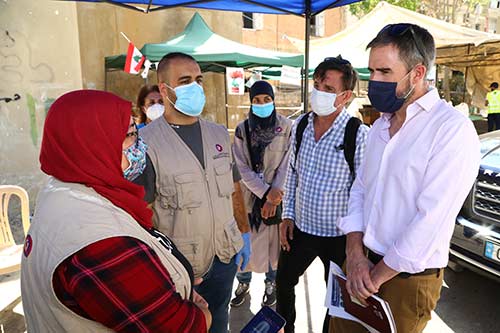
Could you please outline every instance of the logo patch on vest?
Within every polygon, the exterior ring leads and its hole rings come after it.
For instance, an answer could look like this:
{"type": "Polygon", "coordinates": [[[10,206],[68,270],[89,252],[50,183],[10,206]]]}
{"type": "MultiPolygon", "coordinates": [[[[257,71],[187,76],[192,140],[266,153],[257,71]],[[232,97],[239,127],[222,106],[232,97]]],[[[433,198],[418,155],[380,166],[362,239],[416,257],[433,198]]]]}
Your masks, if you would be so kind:
{"type": "Polygon", "coordinates": [[[223,151],[223,147],[219,144],[216,144],[215,147],[216,148],[218,152],[222,152],[223,151]]]}
{"type": "Polygon", "coordinates": [[[24,256],[27,257],[30,255],[32,248],[33,243],[31,235],[27,235],[27,237],[26,237],[23,249],[24,256]]]}

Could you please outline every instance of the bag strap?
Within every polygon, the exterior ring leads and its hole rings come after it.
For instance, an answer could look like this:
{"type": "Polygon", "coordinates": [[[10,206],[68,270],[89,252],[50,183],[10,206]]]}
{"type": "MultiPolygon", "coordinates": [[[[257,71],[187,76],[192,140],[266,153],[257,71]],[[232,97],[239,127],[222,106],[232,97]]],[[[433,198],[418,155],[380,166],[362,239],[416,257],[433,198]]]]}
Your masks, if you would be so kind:
{"type": "Polygon", "coordinates": [[[297,126],[295,138],[295,153],[294,168],[296,165],[298,156],[303,136],[304,131],[308,124],[308,119],[311,112],[311,111],[305,114],[300,120],[297,126]]]}
{"type": "Polygon", "coordinates": [[[351,117],[347,123],[344,135],[344,155],[349,167],[352,177],[355,178],[355,169],[354,160],[356,148],[356,142],[357,132],[359,128],[362,123],[361,120],[355,117],[351,117]]]}
{"type": "Polygon", "coordinates": [[[256,172],[256,168],[257,169],[253,159],[252,158],[251,143],[251,139],[249,125],[249,121],[247,118],[244,122],[244,127],[246,140],[248,152],[249,153],[251,166],[253,171],[256,172]]]}

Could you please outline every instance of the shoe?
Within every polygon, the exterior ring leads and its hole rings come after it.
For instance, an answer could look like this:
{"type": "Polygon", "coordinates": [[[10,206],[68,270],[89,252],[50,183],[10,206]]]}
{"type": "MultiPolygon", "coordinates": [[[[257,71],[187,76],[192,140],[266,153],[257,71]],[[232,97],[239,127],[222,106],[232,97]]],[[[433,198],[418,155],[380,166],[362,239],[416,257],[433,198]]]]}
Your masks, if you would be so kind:
{"type": "Polygon", "coordinates": [[[266,282],[265,291],[265,292],[263,297],[262,306],[272,306],[276,304],[276,289],[275,282],[266,282]]]}
{"type": "Polygon", "coordinates": [[[242,305],[245,301],[246,297],[249,293],[249,284],[247,283],[242,283],[240,282],[235,292],[235,296],[231,301],[231,306],[235,306],[236,307],[242,305]]]}

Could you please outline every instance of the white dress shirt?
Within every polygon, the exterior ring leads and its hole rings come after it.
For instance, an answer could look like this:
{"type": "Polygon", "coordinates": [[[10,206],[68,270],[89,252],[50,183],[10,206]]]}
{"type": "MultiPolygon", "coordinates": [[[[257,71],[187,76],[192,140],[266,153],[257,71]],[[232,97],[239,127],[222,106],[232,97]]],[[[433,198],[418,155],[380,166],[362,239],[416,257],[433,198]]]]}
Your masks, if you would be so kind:
{"type": "Polygon", "coordinates": [[[478,173],[480,161],[480,148],[478,136],[471,121],[439,97],[437,90],[433,89],[407,107],[406,120],[398,132],[391,138],[389,132],[391,114],[385,114],[375,122],[368,136],[365,159],[361,165],[351,191],[347,216],[341,219],[339,227],[344,233],[357,232],[364,232],[363,242],[365,246],[376,253],[383,255],[385,264],[399,272],[417,273],[429,268],[439,268],[447,266],[450,239],[453,231],[456,217],[478,173]]]}

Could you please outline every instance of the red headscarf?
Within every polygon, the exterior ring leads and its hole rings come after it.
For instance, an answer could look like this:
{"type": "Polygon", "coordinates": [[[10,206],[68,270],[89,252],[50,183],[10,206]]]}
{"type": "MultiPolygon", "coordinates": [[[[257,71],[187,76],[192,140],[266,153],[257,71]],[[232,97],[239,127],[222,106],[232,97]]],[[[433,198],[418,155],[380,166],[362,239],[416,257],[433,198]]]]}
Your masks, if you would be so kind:
{"type": "Polygon", "coordinates": [[[122,150],[122,145],[130,124],[131,110],[132,104],[108,92],[92,90],[80,90],[67,93],[56,100],[49,110],[45,123],[40,158],[42,171],[64,182],[80,183],[92,188],[98,193],[108,199],[114,204],[127,212],[139,223],[148,229],[152,227],[152,211],[147,208],[144,199],[144,189],[125,179],[121,168],[122,150]]]}

